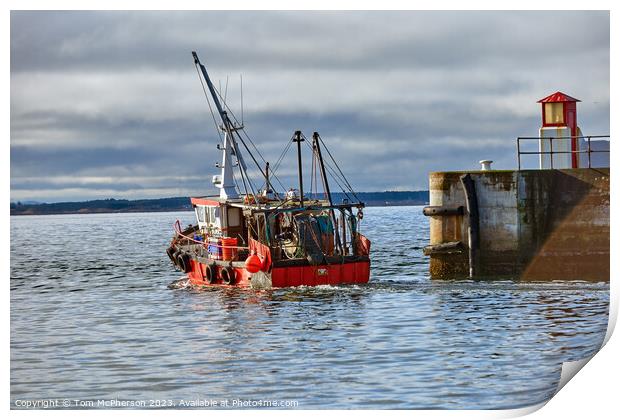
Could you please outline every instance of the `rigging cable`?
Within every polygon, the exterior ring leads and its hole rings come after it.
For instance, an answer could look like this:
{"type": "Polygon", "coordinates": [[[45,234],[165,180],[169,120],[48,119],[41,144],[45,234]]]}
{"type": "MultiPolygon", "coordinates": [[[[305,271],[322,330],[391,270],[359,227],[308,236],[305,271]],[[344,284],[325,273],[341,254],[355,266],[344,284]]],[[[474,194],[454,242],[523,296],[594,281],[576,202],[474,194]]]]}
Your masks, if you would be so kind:
{"type": "MultiPolygon", "coordinates": [[[[239,162],[238,153],[238,149],[236,145],[232,131],[227,134],[229,134],[232,146],[238,161],[239,170],[243,183],[246,196],[248,195],[248,190],[246,182],[246,177],[256,201],[257,200],[256,195],[252,187],[251,181],[246,173],[244,177],[244,171],[243,167],[239,162]]],[[[195,63],[195,67],[198,74],[199,78],[206,100],[207,101],[212,118],[221,143],[224,142],[208,97],[202,78],[198,69],[198,65],[199,64],[195,63]]],[[[219,91],[213,87],[219,97],[223,99],[219,91]]],[[[255,162],[257,163],[249,149],[248,152],[255,162]]],[[[239,137],[247,150],[247,147],[240,136],[239,137]]],[[[225,101],[224,102],[225,107],[229,109],[225,101]]],[[[234,169],[233,172],[233,181],[234,179],[234,169]]],[[[235,179],[235,184],[238,186],[235,179]]],[[[225,122],[223,126],[226,126],[225,122]]],[[[230,169],[232,170],[232,164],[230,169]]]]}
{"type": "Polygon", "coordinates": [[[204,94],[211,114],[214,124],[220,140],[220,143],[224,143],[220,132],[220,128],[218,127],[216,119],[210,103],[209,98],[207,93],[201,76],[200,77],[200,72],[199,72],[197,63],[195,63],[195,66],[202,88],[204,94]]]}
{"type": "Polygon", "coordinates": [[[291,137],[283,151],[280,155],[274,166],[271,169],[271,173],[272,173],[274,177],[278,182],[283,191],[286,191],[286,188],[280,180],[275,173],[279,167],[289,149],[293,143],[292,141],[293,137],[291,137]]]}
{"type": "Polygon", "coordinates": [[[313,183],[315,164],[314,160],[314,156],[312,153],[311,158],[311,168],[309,176],[310,178],[310,188],[309,190],[310,198],[312,201],[313,191],[313,183]]]}
{"type": "MultiPolygon", "coordinates": [[[[328,173],[331,175],[333,179],[340,188],[347,198],[347,199],[351,200],[351,198],[347,192],[347,188],[343,187],[341,183],[339,181],[340,178],[337,173],[333,170],[329,164],[330,163],[324,161],[324,165],[328,173]]],[[[312,147],[310,146],[308,145],[308,147],[312,147]]]]}
{"type": "Polygon", "coordinates": [[[320,135],[318,136],[319,140],[324,147],[328,154],[331,159],[341,175],[345,183],[348,187],[355,198],[359,201],[360,201],[349,182],[347,180],[337,163],[331,154],[331,152],[322,139],[320,135]]]}
{"type": "MultiPolygon", "coordinates": [[[[255,202],[258,205],[256,194],[250,179],[246,171],[243,167],[238,160],[237,166],[238,164],[240,174],[244,185],[245,192],[246,198],[249,196],[247,188],[246,181],[247,179],[247,183],[250,187],[251,192],[255,202]]],[[[233,148],[238,159],[239,153],[237,148],[236,143],[233,138],[232,142],[233,148]]],[[[231,138],[233,137],[231,131],[231,138]]]]}
{"type": "MultiPolygon", "coordinates": [[[[256,195],[255,191],[255,187],[251,181],[246,169],[245,170],[239,161],[240,155],[234,135],[232,130],[230,130],[229,135],[235,156],[237,157],[237,162],[239,167],[239,171],[243,182],[246,196],[248,195],[248,190],[247,186],[249,185],[250,189],[254,198],[256,204],[258,204],[256,195]]],[[[237,136],[242,143],[252,158],[254,162],[258,167],[260,172],[264,174],[261,169],[256,160],[241,137],[242,136],[237,136]]],[[[226,108],[232,113],[221,94],[218,90],[214,88],[216,93],[226,108]]],[[[228,116],[228,114],[225,114],[229,124],[224,123],[225,127],[233,123],[228,116]]],[[[237,121],[235,117],[235,121],[237,121]]]]}
{"type": "MultiPolygon", "coordinates": [[[[248,141],[252,146],[262,161],[266,164],[267,162],[263,155],[245,130],[242,122],[241,124],[232,110],[228,105],[224,99],[218,91],[218,96],[222,99],[224,107],[231,116],[236,124],[241,127],[240,131],[243,133],[248,141]]],[[[242,143],[259,170],[265,179],[265,175],[262,168],[246,144],[241,135],[239,135],[239,139],[242,143]]],[[[286,189],[282,183],[278,177],[277,174],[273,173],[273,176],[278,182],[283,189],[286,189]]]]}

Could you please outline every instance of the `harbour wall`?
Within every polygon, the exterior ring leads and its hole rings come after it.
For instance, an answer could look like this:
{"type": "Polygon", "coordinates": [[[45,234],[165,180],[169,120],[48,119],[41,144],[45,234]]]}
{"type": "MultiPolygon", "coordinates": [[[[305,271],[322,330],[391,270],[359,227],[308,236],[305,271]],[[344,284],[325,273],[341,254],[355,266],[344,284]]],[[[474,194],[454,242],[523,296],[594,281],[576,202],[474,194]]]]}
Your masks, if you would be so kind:
{"type": "Polygon", "coordinates": [[[434,279],[499,277],[526,280],[571,280],[610,281],[610,223],[609,168],[601,169],[579,169],[500,171],[435,172],[430,174],[430,205],[423,212],[430,217],[430,246],[425,248],[425,253],[430,256],[430,275],[434,279]]]}

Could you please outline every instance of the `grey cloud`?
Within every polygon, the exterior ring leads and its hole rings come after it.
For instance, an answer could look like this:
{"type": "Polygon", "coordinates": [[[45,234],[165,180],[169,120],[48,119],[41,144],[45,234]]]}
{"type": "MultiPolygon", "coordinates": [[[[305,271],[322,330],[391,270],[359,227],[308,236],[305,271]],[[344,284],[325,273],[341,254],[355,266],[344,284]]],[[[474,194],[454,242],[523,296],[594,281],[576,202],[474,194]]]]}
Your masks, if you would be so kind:
{"type": "Polygon", "coordinates": [[[451,12],[416,11],[412,12],[235,12],[109,12],[13,12],[11,38],[13,71],[41,67],[55,69],[77,68],[81,69],[167,67],[182,68],[190,50],[204,48],[222,68],[306,68],[349,69],[359,66],[378,69],[409,68],[413,65],[441,67],[456,63],[463,65],[494,60],[510,61],[510,57],[519,54],[532,60],[551,59],[578,51],[582,54],[606,47],[600,44],[601,38],[609,37],[609,26],[599,24],[609,16],[606,12],[451,12]],[[584,28],[576,37],[567,36],[567,28],[584,28]]]}
{"type": "MultiPolygon", "coordinates": [[[[55,200],[103,197],[135,198],[208,192],[219,154],[214,147],[218,140],[189,53],[196,49],[216,80],[231,76],[230,100],[237,110],[238,74],[243,72],[247,130],[267,160],[275,161],[296,128],[310,136],[315,129],[321,133],[358,190],[427,189],[427,171],[473,168],[481,158],[493,159],[497,168],[515,168],[514,137],[521,135],[536,135],[540,121],[538,99],[559,89],[579,98],[579,120],[586,133],[609,134],[609,12],[548,12],[11,12],[11,196],[16,199],[55,200]]],[[[283,183],[295,184],[295,169],[290,161],[279,169],[283,183]]]]}

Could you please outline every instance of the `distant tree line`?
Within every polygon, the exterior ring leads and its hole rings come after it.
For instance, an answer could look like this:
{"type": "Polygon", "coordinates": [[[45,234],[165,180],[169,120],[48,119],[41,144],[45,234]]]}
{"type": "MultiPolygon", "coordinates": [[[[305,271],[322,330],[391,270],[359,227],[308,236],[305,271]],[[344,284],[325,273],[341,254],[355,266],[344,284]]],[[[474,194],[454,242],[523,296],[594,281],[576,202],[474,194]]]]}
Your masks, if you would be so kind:
{"type": "MultiPolygon", "coordinates": [[[[135,200],[117,199],[106,199],[76,202],[42,203],[33,204],[19,201],[10,203],[10,211],[11,215],[71,214],[88,213],[117,213],[140,212],[158,212],[191,210],[192,206],[188,197],[173,197],[169,198],[135,200]]],[[[387,191],[385,192],[364,192],[356,193],[357,198],[369,206],[423,205],[428,203],[429,197],[429,191],[387,191]]],[[[342,193],[332,193],[334,203],[340,203],[347,198],[351,201],[356,201],[352,195],[347,196],[342,193]]]]}

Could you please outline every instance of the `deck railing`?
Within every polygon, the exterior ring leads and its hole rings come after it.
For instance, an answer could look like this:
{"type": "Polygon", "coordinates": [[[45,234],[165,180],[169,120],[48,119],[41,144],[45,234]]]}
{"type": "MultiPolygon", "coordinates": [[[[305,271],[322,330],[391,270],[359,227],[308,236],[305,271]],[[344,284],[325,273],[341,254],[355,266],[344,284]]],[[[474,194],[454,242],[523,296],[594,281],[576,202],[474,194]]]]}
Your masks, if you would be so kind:
{"type": "Polygon", "coordinates": [[[592,167],[592,161],[591,157],[592,153],[610,153],[610,150],[592,150],[591,145],[591,139],[605,139],[610,140],[610,135],[598,135],[596,136],[577,136],[555,137],[520,137],[516,138],[518,163],[518,169],[521,170],[521,155],[549,155],[550,165],[550,169],[553,169],[553,156],[560,154],[569,154],[573,155],[578,154],[587,154],[588,168],[592,167]],[[587,140],[587,149],[584,150],[580,149],[572,151],[553,151],[553,144],[554,140],[568,140],[571,139],[575,139],[579,142],[582,138],[587,140]],[[526,140],[549,141],[549,151],[521,151],[521,140],[526,140]]]}

